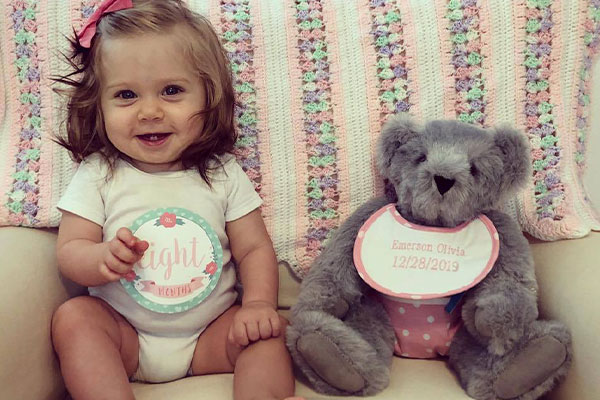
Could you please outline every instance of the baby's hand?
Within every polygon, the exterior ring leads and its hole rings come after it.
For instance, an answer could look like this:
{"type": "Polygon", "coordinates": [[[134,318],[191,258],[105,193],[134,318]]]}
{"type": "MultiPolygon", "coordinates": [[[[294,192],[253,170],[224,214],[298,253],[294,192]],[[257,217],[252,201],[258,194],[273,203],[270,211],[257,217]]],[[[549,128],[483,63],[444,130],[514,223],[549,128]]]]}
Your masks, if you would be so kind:
{"type": "Polygon", "coordinates": [[[122,278],[132,278],[136,276],[133,270],[134,264],[138,262],[143,256],[149,245],[147,241],[142,241],[135,237],[129,229],[123,227],[118,230],[116,236],[108,242],[104,243],[105,247],[101,262],[99,266],[100,272],[110,282],[116,281],[122,278]]]}
{"type": "Polygon", "coordinates": [[[279,336],[280,332],[280,323],[279,316],[273,305],[268,302],[262,301],[252,301],[242,305],[235,315],[228,335],[228,340],[240,346],[246,346],[251,342],[261,339],[266,339],[279,336]]]}

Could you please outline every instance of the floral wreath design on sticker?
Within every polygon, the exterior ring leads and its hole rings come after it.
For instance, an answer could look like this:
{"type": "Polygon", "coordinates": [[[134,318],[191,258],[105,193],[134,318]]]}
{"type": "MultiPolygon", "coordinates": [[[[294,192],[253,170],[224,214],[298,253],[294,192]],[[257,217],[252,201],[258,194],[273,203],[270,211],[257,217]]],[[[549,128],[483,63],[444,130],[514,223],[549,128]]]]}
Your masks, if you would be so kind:
{"type": "Polygon", "coordinates": [[[188,210],[180,208],[162,208],[150,211],[138,218],[130,227],[131,231],[142,240],[147,240],[151,244],[141,260],[135,266],[132,274],[120,280],[122,285],[138,304],[150,310],[161,313],[176,313],[186,311],[200,304],[215,288],[221,275],[223,264],[223,253],[219,238],[213,228],[200,216],[188,210]]]}

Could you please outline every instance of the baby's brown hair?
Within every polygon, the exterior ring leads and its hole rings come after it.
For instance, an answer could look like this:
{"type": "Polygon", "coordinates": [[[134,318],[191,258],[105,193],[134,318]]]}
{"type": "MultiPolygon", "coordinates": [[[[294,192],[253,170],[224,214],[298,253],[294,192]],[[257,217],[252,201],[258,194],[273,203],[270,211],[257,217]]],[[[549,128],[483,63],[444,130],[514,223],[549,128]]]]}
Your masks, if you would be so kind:
{"type": "Polygon", "coordinates": [[[206,95],[205,108],[198,113],[205,121],[198,141],[186,149],[180,157],[185,169],[196,168],[204,180],[210,185],[208,172],[212,165],[220,165],[218,156],[232,152],[237,137],[234,122],[235,96],[232,83],[229,61],[216,33],[207,19],[193,12],[180,0],[133,0],[133,7],[103,15],[97,24],[97,29],[89,48],[82,47],[76,34],[70,40],[71,52],[66,56],[73,72],[53,80],[68,86],[54,90],[69,96],[66,125],[66,137],[58,137],[56,141],[70,152],[75,161],[80,162],[93,153],[100,153],[112,168],[117,157],[128,158],[116,149],[108,139],[100,106],[100,49],[104,37],[111,38],[147,33],[161,33],[177,27],[185,27],[191,31],[184,38],[185,55],[198,74],[198,78],[203,82],[206,95]]]}

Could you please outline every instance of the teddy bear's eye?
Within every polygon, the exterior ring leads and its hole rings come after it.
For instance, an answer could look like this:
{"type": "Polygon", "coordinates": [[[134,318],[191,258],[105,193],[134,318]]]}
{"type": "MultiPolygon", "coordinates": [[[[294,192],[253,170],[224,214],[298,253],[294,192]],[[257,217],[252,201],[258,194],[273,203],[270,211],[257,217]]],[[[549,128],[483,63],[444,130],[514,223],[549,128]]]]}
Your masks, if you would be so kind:
{"type": "Polygon", "coordinates": [[[422,155],[421,155],[416,159],[416,163],[419,164],[420,164],[426,161],[427,159],[426,155],[424,154],[422,155]]]}
{"type": "Polygon", "coordinates": [[[471,175],[475,177],[478,176],[479,172],[479,171],[473,163],[471,163],[470,167],[470,171],[471,175]]]}

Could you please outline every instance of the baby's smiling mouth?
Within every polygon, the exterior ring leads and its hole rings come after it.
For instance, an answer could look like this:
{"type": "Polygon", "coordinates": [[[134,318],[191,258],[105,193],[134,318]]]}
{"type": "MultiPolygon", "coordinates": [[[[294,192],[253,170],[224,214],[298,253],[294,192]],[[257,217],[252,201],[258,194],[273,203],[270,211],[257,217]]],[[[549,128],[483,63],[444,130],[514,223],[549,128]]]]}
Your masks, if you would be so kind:
{"type": "Polygon", "coordinates": [[[171,134],[169,133],[149,133],[151,134],[147,134],[137,135],[137,137],[143,140],[148,141],[158,141],[165,138],[171,134]]]}
{"type": "Polygon", "coordinates": [[[172,133],[151,133],[147,134],[137,135],[136,137],[143,143],[150,146],[157,146],[163,144],[168,138],[171,134],[172,133]]]}

